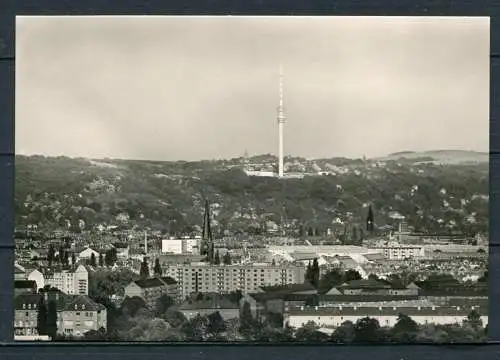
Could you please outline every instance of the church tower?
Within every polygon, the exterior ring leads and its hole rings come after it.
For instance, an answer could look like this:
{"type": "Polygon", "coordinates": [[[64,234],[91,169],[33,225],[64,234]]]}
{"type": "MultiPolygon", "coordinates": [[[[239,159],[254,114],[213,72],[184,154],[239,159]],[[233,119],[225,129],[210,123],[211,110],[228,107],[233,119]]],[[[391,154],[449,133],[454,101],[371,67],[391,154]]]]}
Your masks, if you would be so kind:
{"type": "Polygon", "coordinates": [[[370,233],[372,233],[374,230],[374,217],[372,207],[370,203],[368,210],[367,218],[366,223],[366,230],[370,233]]]}
{"type": "Polygon", "coordinates": [[[210,263],[214,263],[214,246],[212,233],[211,226],[210,212],[210,208],[208,200],[206,200],[205,205],[205,210],[204,214],[202,236],[200,250],[200,255],[205,255],[207,259],[210,263]]]}

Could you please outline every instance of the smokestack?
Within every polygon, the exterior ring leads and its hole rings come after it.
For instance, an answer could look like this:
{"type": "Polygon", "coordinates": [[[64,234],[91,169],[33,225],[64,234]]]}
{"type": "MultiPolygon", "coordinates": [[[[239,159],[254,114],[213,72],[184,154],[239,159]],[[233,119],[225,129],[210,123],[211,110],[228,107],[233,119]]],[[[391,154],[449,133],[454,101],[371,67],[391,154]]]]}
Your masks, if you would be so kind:
{"type": "Polygon", "coordinates": [[[144,238],[144,251],[146,256],[148,252],[148,245],[147,240],[148,242],[147,235],[147,231],[145,231],[144,238]]]}

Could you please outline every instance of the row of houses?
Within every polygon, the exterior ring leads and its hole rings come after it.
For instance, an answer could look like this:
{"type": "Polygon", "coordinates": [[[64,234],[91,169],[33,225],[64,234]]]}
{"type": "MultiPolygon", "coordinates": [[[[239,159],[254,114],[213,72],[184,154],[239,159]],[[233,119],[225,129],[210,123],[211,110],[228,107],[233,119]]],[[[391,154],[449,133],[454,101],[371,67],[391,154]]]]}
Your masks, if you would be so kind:
{"type": "Polygon", "coordinates": [[[107,330],[107,310],[103,305],[95,302],[86,295],[68,295],[56,290],[50,292],[38,293],[27,293],[21,294],[15,297],[14,306],[15,310],[14,325],[15,340],[21,340],[25,338],[30,340],[38,338],[38,318],[41,304],[47,306],[51,302],[55,303],[57,311],[57,334],[60,335],[78,337],[82,336],[89,331],[97,331],[102,329],[107,330]]]}

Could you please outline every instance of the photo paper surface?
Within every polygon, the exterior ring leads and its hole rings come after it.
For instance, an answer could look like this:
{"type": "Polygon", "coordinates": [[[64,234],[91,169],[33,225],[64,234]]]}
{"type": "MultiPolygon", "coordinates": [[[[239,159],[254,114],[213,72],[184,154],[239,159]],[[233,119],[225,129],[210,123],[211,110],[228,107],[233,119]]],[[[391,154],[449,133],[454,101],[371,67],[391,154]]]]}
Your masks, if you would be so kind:
{"type": "Polygon", "coordinates": [[[489,18],[421,17],[60,16],[21,16],[16,19],[15,319],[15,341],[104,341],[213,342],[388,343],[487,342],[488,306],[489,177],[489,18]]]}

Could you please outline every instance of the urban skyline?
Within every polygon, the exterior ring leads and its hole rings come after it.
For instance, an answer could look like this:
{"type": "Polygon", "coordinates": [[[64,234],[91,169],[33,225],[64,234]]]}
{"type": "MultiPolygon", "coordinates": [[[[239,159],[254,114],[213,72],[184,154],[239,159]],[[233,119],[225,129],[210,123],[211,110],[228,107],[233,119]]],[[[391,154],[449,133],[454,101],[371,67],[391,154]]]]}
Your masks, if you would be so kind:
{"type": "Polygon", "coordinates": [[[295,342],[317,344],[487,342],[489,306],[489,159],[488,155],[489,77],[489,19],[481,18],[225,17],[18,17],[16,27],[16,155],[39,153],[46,156],[16,156],[15,181],[14,340],[19,341],[295,342]]]}

